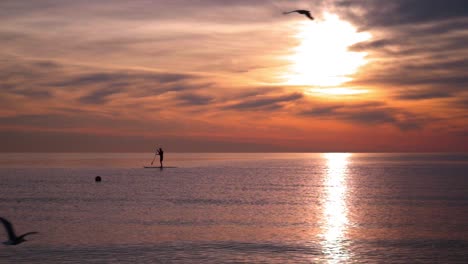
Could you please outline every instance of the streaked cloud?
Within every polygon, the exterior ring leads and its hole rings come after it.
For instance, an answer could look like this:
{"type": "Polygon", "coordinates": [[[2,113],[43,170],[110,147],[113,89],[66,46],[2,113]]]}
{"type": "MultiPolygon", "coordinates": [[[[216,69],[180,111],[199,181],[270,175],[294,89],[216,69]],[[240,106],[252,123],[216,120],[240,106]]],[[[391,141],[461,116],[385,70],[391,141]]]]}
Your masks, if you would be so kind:
{"type": "Polygon", "coordinates": [[[320,106],[305,110],[300,113],[302,115],[321,119],[340,120],[347,122],[361,124],[369,126],[388,124],[394,125],[402,130],[409,130],[420,129],[426,124],[435,120],[427,115],[420,115],[406,111],[403,109],[391,107],[383,103],[375,102],[366,102],[368,103],[348,104],[333,104],[320,106]]]}
{"type": "Polygon", "coordinates": [[[246,99],[231,105],[226,106],[226,109],[247,110],[271,110],[280,109],[284,107],[286,103],[296,101],[303,98],[303,94],[297,93],[291,93],[293,94],[288,94],[277,96],[256,96],[250,97],[246,99]]]}

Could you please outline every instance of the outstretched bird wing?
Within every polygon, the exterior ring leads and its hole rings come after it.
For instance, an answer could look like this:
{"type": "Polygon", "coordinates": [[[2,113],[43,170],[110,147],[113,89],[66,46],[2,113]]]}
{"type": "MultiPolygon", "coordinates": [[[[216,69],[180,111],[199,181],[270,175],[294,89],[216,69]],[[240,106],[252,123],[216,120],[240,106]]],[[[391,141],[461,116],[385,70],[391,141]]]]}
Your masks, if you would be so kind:
{"type": "Polygon", "coordinates": [[[21,239],[29,235],[34,234],[38,234],[38,232],[29,232],[27,233],[26,233],[20,236],[19,239],[21,239]]]}
{"type": "Polygon", "coordinates": [[[291,10],[293,11],[283,12],[283,14],[290,14],[295,12],[300,13],[301,11],[305,11],[303,10],[291,10]]]}
{"type": "Polygon", "coordinates": [[[284,12],[282,13],[286,15],[287,14],[288,14],[296,12],[303,15],[307,16],[309,19],[314,20],[313,16],[311,15],[310,11],[306,10],[292,10],[294,11],[284,12]]]}
{"type": "Polygon", "coordinates": [[[309,18],[309,19],[314,20],[314,18],[308,10],[307,12],[303,12],[303,14],[309,18]]]}
{"type": "Polygon", "coordinates": [[[5,219],[0,217],[0,220],[3,224],[8,235],[9,239],[9,240],[13,241],[17,238],[12,225],[9,221],[5,219]]]}

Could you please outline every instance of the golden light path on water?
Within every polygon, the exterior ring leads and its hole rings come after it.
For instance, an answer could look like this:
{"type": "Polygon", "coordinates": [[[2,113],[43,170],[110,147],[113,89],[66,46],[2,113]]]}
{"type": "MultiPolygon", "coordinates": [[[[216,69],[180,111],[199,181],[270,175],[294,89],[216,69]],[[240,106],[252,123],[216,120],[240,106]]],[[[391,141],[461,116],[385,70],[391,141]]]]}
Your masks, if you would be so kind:
{"type": "Polygon", "coordinates": [[[326,178],[324,179],[325,197],[325,202],[323,211],[324,217],[323,228],[323,236],[322,245],[324,254],[328,257],[329,263],[345,263],[349,258],[349,253],[344,243],[346,239],[345,233],[347,229],[348,221],[347,202],[346,198],[347,190],[347,178],[349,158],[352,155],[348,153],[328,153],[323,155],[326,160],[327,168],[326,178]]]}

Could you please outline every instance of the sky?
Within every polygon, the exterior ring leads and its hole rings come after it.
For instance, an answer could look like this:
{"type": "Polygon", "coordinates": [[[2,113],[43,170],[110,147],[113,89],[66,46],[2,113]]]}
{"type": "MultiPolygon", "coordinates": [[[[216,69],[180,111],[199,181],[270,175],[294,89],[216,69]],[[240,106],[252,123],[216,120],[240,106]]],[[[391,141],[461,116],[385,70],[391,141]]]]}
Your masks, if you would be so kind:
{"type": "Polygon", "coordinates": [[[220,0],[1,0],[0,6],[0,152],[150,152],[160,145],[168,152],[468,152],[468,12],[465,0],[308,0],[240,0],[236,1],[220,0]],[[283,11],[310,9],[315,21],[296,13],[284,15],[283,11]]]}

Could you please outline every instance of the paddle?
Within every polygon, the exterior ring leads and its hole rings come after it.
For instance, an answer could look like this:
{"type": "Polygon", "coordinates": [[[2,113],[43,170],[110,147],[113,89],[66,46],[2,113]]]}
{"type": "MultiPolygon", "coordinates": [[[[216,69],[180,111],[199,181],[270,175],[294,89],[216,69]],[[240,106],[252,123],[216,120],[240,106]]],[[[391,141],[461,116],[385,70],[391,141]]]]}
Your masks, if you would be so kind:
{"type": "Polygon", "coordinates": [[[155,156],[152,161],[151,164],[152,166],[157,155],[155,153],[155,156]]]}

